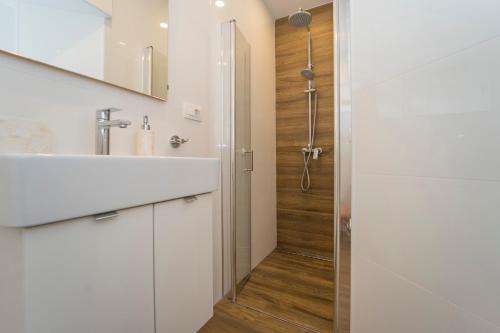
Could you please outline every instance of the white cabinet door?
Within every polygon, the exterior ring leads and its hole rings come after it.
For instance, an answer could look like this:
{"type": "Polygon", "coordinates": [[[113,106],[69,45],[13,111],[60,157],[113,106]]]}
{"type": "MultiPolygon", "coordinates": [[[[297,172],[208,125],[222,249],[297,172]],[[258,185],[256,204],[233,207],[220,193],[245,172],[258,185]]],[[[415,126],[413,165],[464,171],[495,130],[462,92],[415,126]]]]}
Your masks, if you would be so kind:
{"type": "Polygon", "coordinates": [[[154,221],[155,227],[155,280],[156,302],[156,333],[195,333],[213,316],[212,220],[212,201],[210,195],[201,195],[193,199],[183,199],[166,202],[155,205],[154,221]]]}
{"type": "Polygon", "coordinates": [[[26,229],[24,233],[25,273],[26,333],[154,333],[153,221],[153,205],[119,211],[118,217],[97,222],[94,217],[90,217],[38,227],[26,229]]]}

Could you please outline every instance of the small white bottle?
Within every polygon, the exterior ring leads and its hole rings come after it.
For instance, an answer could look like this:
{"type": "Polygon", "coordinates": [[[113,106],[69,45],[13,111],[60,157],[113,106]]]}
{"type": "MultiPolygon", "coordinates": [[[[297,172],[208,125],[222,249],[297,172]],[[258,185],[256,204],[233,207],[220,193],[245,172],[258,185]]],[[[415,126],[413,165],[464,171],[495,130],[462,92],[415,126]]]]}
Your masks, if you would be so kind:
{"type": "Polygon", "coordinates": [[[151,130],[151,126],[149,122],[149,118],[146,114],[143,118],[143,123],[140,130],[137,134],[136,139],[136,155],[149,156],[153,155],[154,151],[154,131],[151,130]]]}

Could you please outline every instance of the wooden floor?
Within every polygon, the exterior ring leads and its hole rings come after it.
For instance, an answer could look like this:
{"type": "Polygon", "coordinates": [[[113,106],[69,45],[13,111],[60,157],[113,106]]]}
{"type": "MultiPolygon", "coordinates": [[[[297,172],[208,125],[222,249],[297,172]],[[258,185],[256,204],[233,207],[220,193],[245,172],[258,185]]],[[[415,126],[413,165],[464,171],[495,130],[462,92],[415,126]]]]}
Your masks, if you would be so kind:
{"type": "Polygon", "coordinates": [[[334,289],[333,276],[333,266],[331,262],[275,251],[262,262],[252,273],[251,277],[239,294],[238,301],[242,306],[236,305],[224,300],[215,307],[215,316],[199,332],[204,333],[221,332],[244,333],[277,332],[309,332],[287,323],[285,321],[293,322],[320,332],[332,332],[333,304],[334,289]],[[286,321],[278,320],[272,316],[281,318],[286,321]],[[249,308],[257,309],[263,312],[254,311],[249,308]]]}
{"type": "Polygon", "coordinates": [[[272,317],[230,302],[224,299],[215,306],[214,311],[214,317],[197,333],[309,333],[311,332],[299,328],[272,317]]]}

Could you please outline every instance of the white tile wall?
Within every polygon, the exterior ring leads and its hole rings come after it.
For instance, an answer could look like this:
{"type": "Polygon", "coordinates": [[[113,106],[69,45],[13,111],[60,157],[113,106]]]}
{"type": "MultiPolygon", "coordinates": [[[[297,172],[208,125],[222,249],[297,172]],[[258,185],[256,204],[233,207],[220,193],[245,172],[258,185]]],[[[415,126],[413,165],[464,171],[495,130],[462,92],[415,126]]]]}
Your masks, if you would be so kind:
{"type": "Polygon", "coordinates": [[[447,332],[500,332],[500,182],[500,98],[500,39],[499,2],[487,0],[468,1],[434,0],[382,1],[352,0],[353,140],[354,144],[353,209],[353,331],[358,333],[447,332]]]}
{"type": "Polygon", "coordinates": [[[458,332],[477,333],[498,333],[498,327],[462,309],[458,306],[407,279],[403,278],[379,265],[362,258],[354,256],[356,263],[353,272],[353,282],[355,287],[353,295],[356,299],[362,298],[363,302],[354,302],[352,310],[352,323],[351,332],[356,333],[366,332],[379,333],[454,333],[458,332]]]}

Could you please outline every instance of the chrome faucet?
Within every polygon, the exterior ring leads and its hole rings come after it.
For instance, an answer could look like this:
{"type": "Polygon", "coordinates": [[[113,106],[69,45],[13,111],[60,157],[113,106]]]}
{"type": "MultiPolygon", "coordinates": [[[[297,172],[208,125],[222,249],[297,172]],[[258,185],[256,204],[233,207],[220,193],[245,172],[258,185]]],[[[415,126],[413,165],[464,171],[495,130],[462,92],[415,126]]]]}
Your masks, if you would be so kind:
{"type": "Polygon", "coordinates": [[[110,128],[113,127],[126,128],[131,125],[131,122],[127,120],[111,120],[111,112],[121,111],[117,108],[108,108],[106,109],[96,110],[96,155],[110,155],[110,128]]]}

